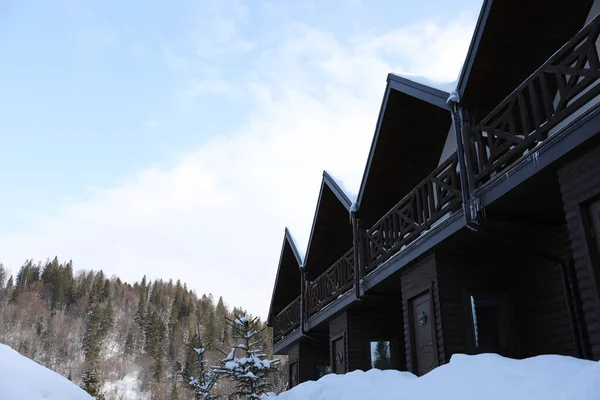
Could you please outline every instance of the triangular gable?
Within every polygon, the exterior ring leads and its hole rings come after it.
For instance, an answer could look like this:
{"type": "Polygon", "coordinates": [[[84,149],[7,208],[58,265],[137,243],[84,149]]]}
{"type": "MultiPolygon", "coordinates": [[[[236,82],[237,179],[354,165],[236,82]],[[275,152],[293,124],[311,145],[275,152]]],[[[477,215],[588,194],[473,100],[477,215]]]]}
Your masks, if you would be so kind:
{"type": "Polygon", "coordinates": [[[458,81],[457,90],[460,100],[472,111],[478,112],[479,116],[484,116],[496,106],[564,44],[569,40],[583,27],[594,0],[565,1],[561,0],[528,0],[525,7],[522,0],[484,0],[467,56],[458,81]]]}
{"type": "Polygon", "coordinates": [[[389,74],[385,92],[365,170],[363,175],[357,200],[357,206],[362,220],[369,227],[432,171],[437,167],[452,121],[447,102],[450,93],[394,74],[389,74]]]}
{"type": "Polygon", "coordinates": [[[353,202],[329,173],[324,172],[306,253],[304,265],[309,279],[314,279],[322,273],[347,251],[352,247],[353,242],[351,222],[349,213],[353,202]]]}
{"type": "Polygon", "coordinates": [[[285,228],[284,238],[280,255],[278,267],[272,294],[267,323],[268,326],[272,326],[273,318],[297,297],[300,293],[300,282],[301,277],[300,270],[303,261],[301,256],[297,249],[294,239],[287,228],[285,228]]]}

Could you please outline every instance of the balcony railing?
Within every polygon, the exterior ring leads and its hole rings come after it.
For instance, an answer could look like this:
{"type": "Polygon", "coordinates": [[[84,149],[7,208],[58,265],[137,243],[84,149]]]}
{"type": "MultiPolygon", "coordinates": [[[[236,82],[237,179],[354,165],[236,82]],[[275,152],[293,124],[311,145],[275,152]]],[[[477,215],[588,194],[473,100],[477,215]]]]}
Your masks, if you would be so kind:
{"type": "Polygon", "coordinates": [[[308,311],[309,315],[315,314],[338,297],[353,287],[354,279],[354,263],[353,250],[352,248],[347,252],[323,273],[308,285],[307,291],[308,299],[308,311]]]}
{"type": "Polygon", "coordinates": [[[474,186],[479,186],[492,179],[521,158],[533,151],[536,146],[577,118],[576,112],[580,114],[598,103],[598,96],[600,92],[600,64],[597,47],[600,25],[599,15],[560,49],[471,130],[469,145],[465,146],[468,166],[473,173],[474,186]]]}
{"type": "Polygon", "coordinates": [[[275,317],[274,322],[273,328],[274,332],[274,338],[275,342],[276,342],[299,326],[300,322],[300,296],[299,296],[290,303],[290,304],[275,317]]]}
{"type": "Polygon", "coordinates": [[[365,272],[370,272],[414,240],[451,212],[456,210],[461,205],[460,179],[458,173],[458,155],[454,153],[397,204],[370,229],[365,232],[366,261],[365,272]]]}

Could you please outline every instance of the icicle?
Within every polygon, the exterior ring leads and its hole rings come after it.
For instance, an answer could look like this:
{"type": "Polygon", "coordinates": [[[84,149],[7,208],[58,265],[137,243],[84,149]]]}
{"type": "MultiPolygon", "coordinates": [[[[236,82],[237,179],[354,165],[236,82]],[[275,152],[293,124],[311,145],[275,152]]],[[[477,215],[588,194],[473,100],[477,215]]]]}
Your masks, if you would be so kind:
{"type": "Polygon", "coordinates": [[[538,166],[539,164],[539,152],[537,151],[533,153],[533,161],[535,166],[538,166]]]}
{"type": "Polygon", "coordinates": [[[475,220],[481,208],[481,205],[479,197],[473,197],[470,202],[470,209],[471,219],[475,220]]]}

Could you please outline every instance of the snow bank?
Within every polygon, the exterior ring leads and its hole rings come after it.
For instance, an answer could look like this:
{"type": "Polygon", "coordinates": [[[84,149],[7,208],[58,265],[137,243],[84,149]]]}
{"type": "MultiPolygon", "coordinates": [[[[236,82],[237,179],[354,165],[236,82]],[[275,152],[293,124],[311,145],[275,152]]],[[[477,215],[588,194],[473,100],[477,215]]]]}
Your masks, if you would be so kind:
{"type": "Polygon", "coordinates": [[[92,400],[93,398],[80,388],[62,376],[21,355],[10,347],[0,343],[0,398],[3,400],[20,400],[24,399],[31,400],[61,400],[65,399],[74,400],[92,400]]]}
{"type": "Polygon", "coordinates": [[[472,356],[457,354],[452,357],[449,364],[439,367],[422,377],[417,377],[410,373],[388,370],[353,371],[345,375],[328,375],[315,382],[306,382],[274,398],[281,400],[360,400],[366,399],[381,400],[408,400],[412,399],[429,400],[449,399],[466,400],[484,399],[489,400],[565,400],[569,399],[586,400],[600,400],[600,362],[587,361],[565,356],[547,355],[521,360],[508,359],[494,354],[487,354],[472,356]]]}

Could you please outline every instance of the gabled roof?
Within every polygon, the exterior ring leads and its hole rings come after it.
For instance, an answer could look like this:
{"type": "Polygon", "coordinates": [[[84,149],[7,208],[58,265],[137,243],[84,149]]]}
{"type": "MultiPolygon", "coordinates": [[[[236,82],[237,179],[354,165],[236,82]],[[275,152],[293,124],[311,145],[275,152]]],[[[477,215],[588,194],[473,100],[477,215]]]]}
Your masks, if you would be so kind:
{"type": "Polygon", "coordinates": [[[284,238],[280,255],[278,267],[273,290],[267,322],[268,326],[272,326],[272,318],[282,310],[300,294],[300,282],[301,277],[300,270],[303,260],[287,227],[285,229],[284,238]]]}
{"type": "Polygon", "coordinates": [[[451,124],[451,115],[446,103],[449,96],[448,92],[389,73],[385,91],[372,143],[357,199],[359,214],[364,223],[369,227],[437,167],[451,124]]]}
{"type": "Polygon", "coordinates": [[[322,273],[347,251],[352,247],[353,242],[351,221],[349,212],[352,206],[352,201],[330,174],[324,171],[316,208],[306,253],[304,264],[309,279],[314,279],[322,273]]]}
{"type": "Polygon", "coordinates": [[[465,62],[458,81],[457,89],[461,102],[466,104],[471,111],[478,111],[481,116],[488,113],[564,44],[582,28],[594,0],[529,0],[525,3],[521,0],[484,0],[465,62]]]}

